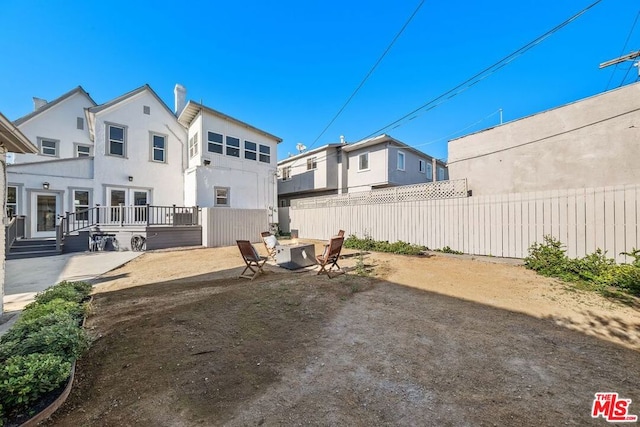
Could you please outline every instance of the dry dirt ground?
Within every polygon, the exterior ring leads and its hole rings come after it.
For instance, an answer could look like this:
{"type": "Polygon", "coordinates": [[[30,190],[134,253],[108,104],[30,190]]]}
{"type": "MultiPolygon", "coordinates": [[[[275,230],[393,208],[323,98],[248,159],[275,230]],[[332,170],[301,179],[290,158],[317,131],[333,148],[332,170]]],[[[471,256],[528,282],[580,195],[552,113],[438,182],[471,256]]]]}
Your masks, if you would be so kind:
{"type": "Polygon", "coordinates": [[[69,399],[47,424],[64,426],[325,425],[513,426],[608,425],[602,418],[591,419],[591,406],[596,392],[612,391],[632,400],[629,413],[640,415],[640,309],[608,301],[594,294],[570,291],[563,283],[538,276],[521,266],[442,255],[415,257],[371,253],[363,256],[369,276],[356,275],[357,256],[349,256],[340,263],[349,272],[331,279],[308,270],[292,272],[267,264],[266,273],[253,281],[236,278],[243,265],[236,247],[148,253],[99,279],[87,325],[95,340],[89,352],[79,361],[75,384],[69,399]]]}

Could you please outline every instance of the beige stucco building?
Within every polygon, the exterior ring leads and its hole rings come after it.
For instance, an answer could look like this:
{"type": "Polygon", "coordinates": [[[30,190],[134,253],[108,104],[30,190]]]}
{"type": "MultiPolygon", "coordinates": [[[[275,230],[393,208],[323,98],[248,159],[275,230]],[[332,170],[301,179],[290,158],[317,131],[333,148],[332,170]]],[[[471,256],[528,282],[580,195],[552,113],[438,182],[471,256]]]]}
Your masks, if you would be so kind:
{"type": "Polygon", "coordinates": [[[448,146],[449,158],[448,166],[450,179],[466,178],[473,195],[512,193],[573,188],[585,188],[640,183],[640,83],[635,83],[594,96],[450,141],[448,146]]]}

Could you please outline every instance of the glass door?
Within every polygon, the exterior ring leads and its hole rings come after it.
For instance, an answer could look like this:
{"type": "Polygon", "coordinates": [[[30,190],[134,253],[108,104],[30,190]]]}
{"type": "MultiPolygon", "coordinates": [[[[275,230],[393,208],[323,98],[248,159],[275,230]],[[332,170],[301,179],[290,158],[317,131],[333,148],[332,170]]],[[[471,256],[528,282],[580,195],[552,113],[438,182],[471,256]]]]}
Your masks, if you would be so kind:
{"type": "Polygon", "coordinates": [[[32,193],[31,224],[32,237],[40,238],[55,237],[56,227],[56,223],[59,211],[59,197],[57,194],[45,193],[32,193]]]}

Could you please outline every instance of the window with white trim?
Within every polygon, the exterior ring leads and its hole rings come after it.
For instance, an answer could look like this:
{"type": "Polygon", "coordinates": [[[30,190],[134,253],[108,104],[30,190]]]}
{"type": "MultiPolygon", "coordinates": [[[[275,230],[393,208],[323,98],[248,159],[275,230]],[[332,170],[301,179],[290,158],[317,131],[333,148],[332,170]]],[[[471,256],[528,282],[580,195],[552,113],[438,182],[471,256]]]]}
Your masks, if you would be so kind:
{"type": "Polygon", "coordinates": [[[234,157],[240,157],[240,139],[235,137],[227,136],[226,137],[226,155],[234,157]]]}
{"type": "Polygon", "coordinates": [[[432,181],[433,179],[433,173],[432,164],[430,163],[426,163],[426,176],[428,181],[432,181]]]}
{"type": "Polygon", "coordinates": [[[361,154],[358,157],[358,169],[359,171],[368,170],[369,168],[369,152],[361,154]]]}
{"type": "Polygon", "coordinates": [[[399,151],[397,154],[397,169],[401,171],[404,171],[405,169],[405,153],[399,151]]]}
{"type": "Polygon", "coordinates": [[[40,154],[45,156],[58,157],[58,145],[59,141],[51,139],[43,138],[38,138],[38,141],[40,150],[40,154]]]}
{"type": "Polygon", "coordinates": [[[245,145],[245,149],[244,154],[245,159],[253,160],[257,160],[257,144],[253,142],[245,140],[244,145],[245,145]]]}
{"type": "Polygon", "coordinates": [[[76,126],[78,130],[83,130],[84,128],[84,118],[81,117],[77,117],[77,121],[76,126]]]}
{"type": "Polygon", "coordinates": [[[7,189],[6,212],[7,217],[11,218],[17,215],[17,200],[18,188],[14,186],[8,186],[7,189]]]}
{"type": "Polygon", "coordinates": [[[291,166],[287,166],[283,168],[282,169],[282,177],[283,181],[285,181],[291,179],[291,166]]]}
{"type": "Polygon", "coordinates": [[[421,173],[425,173],[426,169],[425,162],[423,159],[419,159],[419,172],[421,173]]]}
{"type": "Polygon", "coordinates": [[[270,163],[270,147],[265,145],[260,145],[259,148],[260,153],[259,156],[259,161],[265,163],[270,163]]]}
{"type": "Polygon", "coordinates": [[[108,148],[108,155],[118,156],[125,157],[126,153],[126,128],[122,126],[107,124],[108,148]]]}
{"type": "Polygon", "coordinates": [[[189,154],[190,158],[192,158],[198,154],[198,133],[196,132],[189,140],[188,147],[189,145],[189,154]]]}
{"type": "Polygon", "coordinates": [[[74,190],[73,193],[74,206],[75,218],[76,221],[88,221],[88,216],[89,202],[90,194],[88,190],[74,190]]]}
{"type": "Polygon", "coordinates": [[[312,158],[307,159],[307,170],[312,170],[317,168],[317,159],[316,157],[312,157],[312,158]]]}
{"type": "Polygon", "coordinates": [[[437,179],[438,181],[442,181],[445,180],[445,172],[444,168],[440,167],[438,167],[437,170],[437,179]]]}
{"type": "Polygon", "coordinates": [[[230,206],[229,202],[230,200],[229,195],[230,197],[230,188],[226,187],[214,187],[215,202],[215,206],[222,206],[226,207],[230,206]]]}
{"type": "Polygon", "coordinates": [[[152,153],[152,161],[157,162],[166,163],[166,136],[152,133],[151,135],[152,153]]]}
{"type": "Polygon", "coordinates": [[[208,152],[223,154],[223,135],[215,132],[207,131],[207,148],[208,152]]]}
{"type": "Polygon", "coordinates": [[[75,147],[75,157],[90,157],[92,154],[92,147],[89,145],[76,144],[75,147]]]}

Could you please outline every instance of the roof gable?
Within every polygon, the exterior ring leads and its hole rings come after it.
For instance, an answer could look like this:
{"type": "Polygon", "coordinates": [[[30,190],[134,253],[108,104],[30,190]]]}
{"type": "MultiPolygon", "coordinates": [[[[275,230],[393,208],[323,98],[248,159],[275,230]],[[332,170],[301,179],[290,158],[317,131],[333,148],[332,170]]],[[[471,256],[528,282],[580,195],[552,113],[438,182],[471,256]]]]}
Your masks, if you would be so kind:
{"type": "Polygon", "coordinates": [[[157,101],[172,117],[176,117],[172,111],[148,84],[146,84],[140,87],[122,95],[106,103],[102,104],[89,108],[89,112],[95,114],[101,112],[124,102],[125,102],[139,94],[146,91],[152,95],[157,101]]]}
{"type": "Polygon", "coordinates": [[[35,117],[70,98],[75,94],[79,94],[84,96],[94,105],[96,105],[95,101],[88,94],[81,86],[78,86],[72,90],[49,102],[43,106],[32,112],[15,120],[13,123],[17,126],[21,125],[26,122],[35,117]]]}

